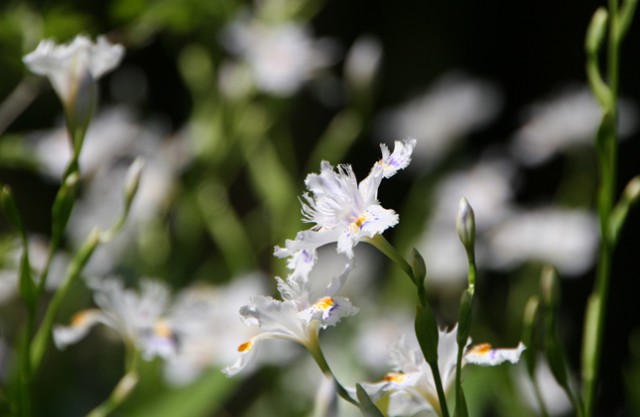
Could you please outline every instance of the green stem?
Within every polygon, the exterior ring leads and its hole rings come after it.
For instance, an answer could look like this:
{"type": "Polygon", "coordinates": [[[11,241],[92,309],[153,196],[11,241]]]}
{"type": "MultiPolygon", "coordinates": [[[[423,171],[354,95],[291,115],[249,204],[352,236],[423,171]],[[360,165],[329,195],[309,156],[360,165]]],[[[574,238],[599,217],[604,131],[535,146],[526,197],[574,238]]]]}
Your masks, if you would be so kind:
{"type": "Polygon", "coordinates": [[[51,242],[48,253],[45,265],[40,275],[40,278],[38,284],[37,295],[37,299],[40,299],[45,290],[46,283],[52,262],[54,256],[57,249],[58,245],[51,242]]]}
{"type": "Polygon", "coordinates": [[[52,299],[47,309],[42,322],[35,336],[33,345],[31,351],[31,362],[34,370],[39,368],[47,346],[55,318],[66,295],[77,280],[82,270],[90,258],[94,251],[100,241],[100,231],[94,230],[89,236],[87,240],[69,266],[64,281],[54,294],[52,299]]]}
{"type": "Polygon", "coordinates": [[[613,243],[609,225],[615,195],[617,166],[617,128],[619,77],[619,53],[620,49],[618,0],[609,0],[608,74],[608,78],[610,93],[610,108],[604,109],[605,113],[603,123],[607,123],[607,115],[611,124],[607,132],[607,136],[598,147],[599,154],[601,182],[598,194],[598,201],[601,236],[601,245],[594,292],[599,300],[596,312],[587,315],[587,319],[593,319],[592,323],[586,323],[586,327],[591,327],[594,331],[585,331],[585,336],[592,335],[592,338],[585,338],[583,349],[591,357],[584,357],[584,388],[583,392],[585,417],[592,417],[595,401],[595,394],[601,358],[601,354],[604,335],[604,326],[611,275],[611,267],[613,251],[613,243]]]}
{"type": "Polygon", "coordinates": [[[123,403],[131,393],[137,384],[139,379],[138,374],[138,366],[140,358],[140,353],[133,342],[125,340],[126,350],[125,373],[116,385],[108,398],[102,403],[90,412],[86,417],[105,417],[123,403]]]}
{"type": "Polygon", "coordinates": [[[449,413],[444,390],[438,366],[437,361],[435,362],[428,362],[432,372],[435,384],[439,402],[441,410],[441,417],[449,417],[449,413]]]}
{"type": "Polygon", "coordinates": [[[344,387],[339,382],[332,371],[320,347],[318,336],[319,334],[317,321],[313,323],[309,333],[309,342],[306,346],[307,349],[324,374],[331,376],[335,382],[336,386],[337,392],[343,399],[356,406],[359,407],[359,403],[352,398],[344,387]]]}
{"type": "Polygon", "coordinates": [[[412,267],[410,265],[397,251],[386,239],[383,235],[379,234],[370,238],[366,238],[362,241],[369,243],[377,249],[400,267],[415,284],[415,279],[412,267]]]}
{"type": "MultiPolygon", "coordinates": [[[[462,362],[464,350],[464,345],[459,343],[458,347],[456,367],[456,377],[455,381],[456,393],[456,401],[459,405],[461,403],[461,399],[457,396],[462,396],[462,382],[461,378],[462,370],[462,362]]],[[[456,416],[458,413],[457,406],[456,408],[456,416]]]]}
{"type": "Polygon", "coordinates": [[[20,380],[20,416],[24,417],[28,417],[32,415],[32,411],[31,407],[32,401],[31,390],[32,372],[29,354],[31,343],[31,333],[33,329],[33,318],[31,314],[29,314],[26,327],[24,330],[23,346],[20,359],[21,363],[20,380]]]}

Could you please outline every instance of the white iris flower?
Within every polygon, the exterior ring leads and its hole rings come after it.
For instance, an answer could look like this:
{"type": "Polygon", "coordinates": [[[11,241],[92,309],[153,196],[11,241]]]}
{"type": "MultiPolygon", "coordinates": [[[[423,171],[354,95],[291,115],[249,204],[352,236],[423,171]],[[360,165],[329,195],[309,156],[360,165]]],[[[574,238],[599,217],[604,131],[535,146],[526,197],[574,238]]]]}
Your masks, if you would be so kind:
{"type": "Polygon", "coordinates": [[[304,221],[315,224],[310,230],[299,232],[294,240],[287,240],[284,248],[276,247],[275,256],[288,258],[288,267],[305,276],[316,262],[316,248],[337,241],[337,251],[344,254],[349,258],[353,258],[353,247],[362,240],[373,237],[396,225],[399,219],[394,210],[383,208],[377,200],[377,193],[382,179],[391,177],[410,163],[412,153],[416,143],[415,139],[396,141],[393,153],[383,144],[381,145],[382,159],[375,163],[367,177],[358,183],[350,165],[339,165],[336,170],[326,161],[322,161],[320,174],[313,173],[306,176],[305,185],[310,193],[305,193],[303,197],[302,210],[304,221]]]}
{"type": "Polygon", "coordinates": [[[355,315],[358,311],[347,298],[334,296],[344,284],[353,264],[349,261],[341,274],[333,279],[326,288],[319,291],[313,289],[307,275],[293,274],[284,280],[277,278],[279,291],[282,297],[282,301],[266,296],[257,296],[253,297],[251,304],[241,308],[240,312],[246,325],[259,327],[262,331],[245,342],[238,346],[239,357],[233,365],[225,368],[223,372],[229,376],[234,375],[247,366],[255,356],[258,343],[265,339],[283,339],[293,341],[302,345],[314,356],[319,350],[318,341],[319,329],[335,325],[344,317],[355,315]]]}
{"type": "Polygon", "coordinates": [[[122,45],[113,45],[103,36],[98,37],[96,44],[86,37],[79,35],[69,44],[58,45],[52,40],[42,40],[36,50],[25,56],[23,61],[32,72],[49,78],[54,89],[65,105],[70,104],[75,98],[78,89],[84,77],[88,76],[95,81],[118,66],[124,55],[124,49],[122,45]]]}
{"type": "Polygon", "coordinates": [[[99,308],[95,308],[81,311],[74,315],[69,326],[55,326],[53,333],[54,341],[57,347],[61,349],[82,339],[92,327],[98,324],[103,324],[118,332],[125,342],[133,345],[140,351],[145,359],[149,359],[155,356],[166,358],[175,354],[177,347],[177,338],[172,328],[168,314],[170,299],[170,291],[162,282],[148,280],[142,281],[139,292],[124,288],[121,280],[113,278],[95,280],[90,284],[94,292],[94,300],[99,308]]]}
{"type": "MultiPolygon", "coordinates": [[[[362,385],[376,399],[388,394],[389,398],[388,415],[392,416],[407,415],[413,415],[421,411],[440,410],[437,392],[432,372],[421,351],[417,344],[411,344],[403,337],[390,347],[390,362],[394,371],[389,373],[378,383],[362,385]]],[[[506,362],[517,363],[525,347],[521,342],[515,349],[495,349],[486,343],[470,347],[471,342],[469,338],[463,357],[463,366],[468,363],[486,366],[494,366],[506,362]]],[[[457,355],[456,326],[451,331],[439,330],[438,355],[438,366],[445,391],[451,387],[455,380],[457,355]]]]}

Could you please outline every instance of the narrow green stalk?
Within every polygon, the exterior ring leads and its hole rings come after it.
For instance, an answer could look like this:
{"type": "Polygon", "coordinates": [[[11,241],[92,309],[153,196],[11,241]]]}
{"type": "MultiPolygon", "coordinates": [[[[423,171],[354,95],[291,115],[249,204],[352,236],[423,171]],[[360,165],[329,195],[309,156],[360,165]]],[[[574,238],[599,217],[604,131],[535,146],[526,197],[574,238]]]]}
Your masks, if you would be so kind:
{"type": "Polygon", "coordinates": [[[40,298],[44,292],[46,285],[46,283],[52,262],[53,258],[55,255],[58,245],[54,245],[51,241],[48,252],[47,258],[39,279],[38,284],[37,294],[38,294],[37,298],[40,299],[40,298]]]}
{"type": "Polygon", "coordinates": [[[358,407],[360,406],[359,403],[352,398],[347,391],[339,382],[332,371],[320,347],[318,335],[318,326],[317,321],[313,323],[309,333],[310,340],[306,347],[313,358],[324,374],[332,377],[335,382],[338,395],[350,403],[358,407]]]}
{"type": "Polygon", "coordinates": [[[33,323],[32,316],[29,315],[23,337],[22,350],[21,348],[19,384],[20,386],[19,392],[20,404],[19,415],[22,417],[30,417],[32,414],[31,404],[32,404],[31,386],[32,374],[31,364],[29,356],[29,351],[31,344],[31,333],[33,330],[33,323]]]}
{"type": "Polygon", "coordinates": [[[83,268],[89,260],[95,249],[100,241],[100,230],[94,230],[90,235],[69,266],[64,280],[62,284],[55,293],[47,309],[42,322],[34,338],[33,345],[31,351],[31,362],[34,370],[38,369],[43,358],[49,340],[52,327],[57,314],[63,301],[71,287],[75,284],[83,268]]]}
{"type": "Polygon", "coordinates": [[[428,362],[432,372],[441,409],[440,415],[443,417],[449,417],[449,413],[444,390],[438,366],[437,362],[428,362]]]}
{"type": "Polygon", "coordinates": [[[458,343],[458,348],[456,366],[456,376],[455,380],[456,398],[456,415],[458,415],[461,402],[465,400],[461,396],[463,395],[462,390],[462,382],[461,378],[462,370],[462,363],[464,351],[464,345],[458,343]]]}
{"type": "Polygon", "coordinates": [[[397,251],[386,239],[383,235],[379,234],[371,238],[366,238],[362,241],[369,243],[377,249],[400,267],[415,284],[415,278],[412,267],[410,265],[397,251]]]}
{"type": "Polygon", "coordinates": [[[618,0],[609,0],[609,11],[608,56],[607,61],[608,69],[609,107],[603,109],[604,114],[602,124],[597,142],[600,170],[600,186],[598,192],[598,205],[601,235],[601,244],[595,286],[592,298],[599,302],[589,302],[585,325],[585,337],[583,347],[583,367],[584,385],[583,389],[584,413],[586,417],[592,417],[594,410],[596,389],[601,359],[605,320],[611,276],[611,268],[614,244],[610,226],[611,214],[614,203],[616,185],[618,144],[617,143],[617,130],[620,46],[621,40],[620,19],[618,7],[618,0]]]}
{"type": "Polygon", "coordinates": [[[102,403],[90,412],[86,417],[105,417],[123,403],[129,396],[139,381],[138,370],[138,365],[140,358],[140,354],[134,343],[125,341],[126,345],[126,370],[125,374],[116,385],[108,398],[102,403]]]}

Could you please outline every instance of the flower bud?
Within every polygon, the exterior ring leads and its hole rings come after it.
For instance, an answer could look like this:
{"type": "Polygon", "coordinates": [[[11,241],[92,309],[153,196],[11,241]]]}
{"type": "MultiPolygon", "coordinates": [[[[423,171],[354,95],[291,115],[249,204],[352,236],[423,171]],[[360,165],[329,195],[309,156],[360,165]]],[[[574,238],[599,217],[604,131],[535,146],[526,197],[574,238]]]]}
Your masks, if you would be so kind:
{"type": "Polygon", "coordinates": [[[594,55],[598,53],[606,34],[608,16],[607,9],[601,7],[596,10],[593,16],[588,29],[585,44],[585,48],[588,53],[594,55]]]}
{"type": "Polygon", "coordinates": [[[473,210],[468,202],[463,196],[459,203],[456,221],[456,227],[458,235],[468,254],[473,254],[474,250],[475,236],[475,218],[473,210]]]}

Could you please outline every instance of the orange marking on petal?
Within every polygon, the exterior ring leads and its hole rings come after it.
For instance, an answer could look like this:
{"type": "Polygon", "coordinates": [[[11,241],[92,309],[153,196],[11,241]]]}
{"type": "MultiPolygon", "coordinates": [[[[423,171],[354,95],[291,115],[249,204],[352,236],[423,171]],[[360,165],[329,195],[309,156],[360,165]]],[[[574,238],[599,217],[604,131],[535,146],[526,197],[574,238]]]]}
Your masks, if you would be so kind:
{"type": "Polygon", "coordinates": [[[253,342],[252,341],[248,341],[238,346],[237,351],[240,352],[245,352],[250,350],[253,344],[253,342]]]}
{"type": "Polygon", "coordinates": [[[405,374],[401,373],[388,373],[383,379],[383,381],[388,382],[392,382],[399,383],[403,382],[405,378],[405,374]]]}
{"type": "Polygon", "coordinates": [[[96,310],[94,309],[90,309],[88,310],[84,310],[77,313],[72,316],[71,322],[71,326],[74,327],[81,327],[85,325],[88,319],[88,316],[96,310]]]}
{"type": "Polygon", "coordinates": [[[352,230],[354,229],[357,231],[359,231],[363,224],[367,221],[367,217],[366,214],[361,214],[352,222],[350,228],[351,226],[352,230]]]}
{"type": "Polygon", "coordinates": [[[323,311],[325,311],[329,310],[335,306],[335,303],[332,297],[324,297],[315,303],[315,306],[319,309],[323,311]]]}
{"type": "Polygon", "coordinates": [[[469,353],[474,354],[478,354],[482,355],[487,353],[492,350],[492,346],[491,345],[487,343],[483,343],[475,346],[469,351],[469,353]]]}

